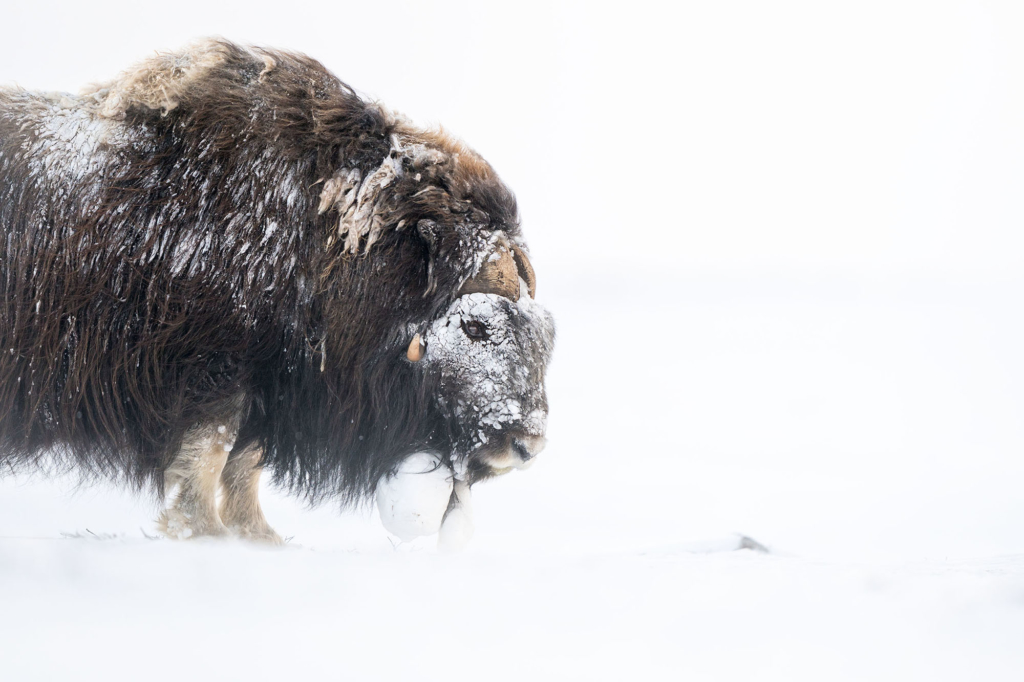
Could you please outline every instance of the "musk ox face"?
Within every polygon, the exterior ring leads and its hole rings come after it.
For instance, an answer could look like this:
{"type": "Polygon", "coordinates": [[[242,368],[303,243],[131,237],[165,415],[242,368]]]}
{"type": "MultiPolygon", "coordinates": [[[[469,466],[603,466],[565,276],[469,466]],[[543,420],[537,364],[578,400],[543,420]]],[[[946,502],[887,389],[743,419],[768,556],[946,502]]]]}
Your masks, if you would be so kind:
{"type": "Polygon", "coordinates": [[[441,317],[432,324],[425,337],[425,370],[439,388],[436,394],[437,407],[449,422],[455,435],[454,461],[457,468],[465,467],[469,483],[528,465],[543,448],[548,409],[543,377],[554,344],[554,322],[549,312],[531,299],[525,290],[517,301],[492,293],[473,293],[460,296],[441,317]]]}

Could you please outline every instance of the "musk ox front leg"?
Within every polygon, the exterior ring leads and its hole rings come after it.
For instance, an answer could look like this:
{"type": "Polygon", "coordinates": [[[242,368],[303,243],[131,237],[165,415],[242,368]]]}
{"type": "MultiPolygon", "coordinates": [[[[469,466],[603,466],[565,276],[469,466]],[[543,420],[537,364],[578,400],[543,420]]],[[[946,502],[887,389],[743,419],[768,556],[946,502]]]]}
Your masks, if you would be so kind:
{"type": "Polygon", "coordinates": [[[183,539],[205,536],[223,536],[229,532],[218,514],[216,499],[222,473],[235,437],[234,429],[229,430],[226,426],[206,426],[193,429],[187,436],[180,450],[164,475],[168,502],[167,507],[157,520],[158,529],[170,538],[183,539]]]}
{"type": "Polygon", "coordinates": [[[259,465],[261,452],[258,447],[250,446],[241,451],[230,455],[221,475],[221,481],[223,485],[223,496],[220,507],[220,518],[229,529],[241,537],[278,544],[282,544],[282,539],[268,524],[262,511],[258,496],[259,480],[263,468],[259,465]]]}

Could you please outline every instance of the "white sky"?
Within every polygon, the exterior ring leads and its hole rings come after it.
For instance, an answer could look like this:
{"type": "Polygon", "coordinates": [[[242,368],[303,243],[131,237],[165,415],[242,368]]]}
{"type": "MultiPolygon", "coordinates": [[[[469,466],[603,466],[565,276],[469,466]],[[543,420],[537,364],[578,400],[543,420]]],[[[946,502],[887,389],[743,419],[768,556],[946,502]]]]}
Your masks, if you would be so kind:
{"type": "Polygon", "coordinates": [[[85,83],[110,77],[139,58],[207,34],[303,51],[317,58],[354,87],[425,124],[442,123],[487,157],[517,193],[537,266],[545,272],[607,271],[610,267],[699,275],[782,273],[1014,278],[1024,264],[1024,89],[1024,4],[942,1],[602,3],[350,2],[226,3],[187,0],[173,3],[71,2],[8,3],[0,27],[0,80],[38,89],[76,90],[85,83]]]}

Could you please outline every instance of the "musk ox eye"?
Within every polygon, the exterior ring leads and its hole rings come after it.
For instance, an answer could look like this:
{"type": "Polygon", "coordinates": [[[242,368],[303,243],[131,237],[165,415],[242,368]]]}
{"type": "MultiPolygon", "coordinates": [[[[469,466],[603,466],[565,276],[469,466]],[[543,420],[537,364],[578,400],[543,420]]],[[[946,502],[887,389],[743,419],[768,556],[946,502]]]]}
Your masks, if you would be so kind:
{"type": "Polygon", "coordinates": [[[486,326],[482,322],[471,320],[464,320],[462,324],[463,329],[467,336],[475,340],[481,340],[487,338],[488,335],[486,326]]]}

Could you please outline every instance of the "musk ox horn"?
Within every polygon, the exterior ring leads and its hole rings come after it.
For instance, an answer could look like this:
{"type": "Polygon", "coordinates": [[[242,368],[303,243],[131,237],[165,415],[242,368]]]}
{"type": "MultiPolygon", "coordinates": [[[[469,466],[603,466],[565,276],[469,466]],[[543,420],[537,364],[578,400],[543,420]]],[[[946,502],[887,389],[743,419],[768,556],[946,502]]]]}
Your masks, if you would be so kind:
{"type": "Polygon", "coordinates": [[[466,281],[460,290],[459,295],[478,293],[496,294],[510,299],[514,301],[519,298],[519,276],[513,255],[506,245],[500,243],[492,255],[484,262],[476,276],[466,281]]]}
{"type": "Polygon", "coordinates": [[[499,243],[495,251],[481,267],[477,275],[466,281],[460,290],[459,295],[474,293],[486,293],[500,295],[514,301],[520,297],[520,277],[525,281],[531,298],[535,298],[536,280],[533,269],[524,251],[514,244],[499,243]]]}
{"type": "Polygon", "coordinates": [[[417,362],[421,360],[423,356],[423,346],[420,334],[416,334],[410,342],[407,351],[407,359],[412,362],[417,362]]]}
{"type": "Polygon", "coordinates": [[[531,300],[536,298],[536,278],[534,270],[525,252],[517,245],[513,243],[511,246],[515,262],[520,277],[526,282],[531,300]]]}

